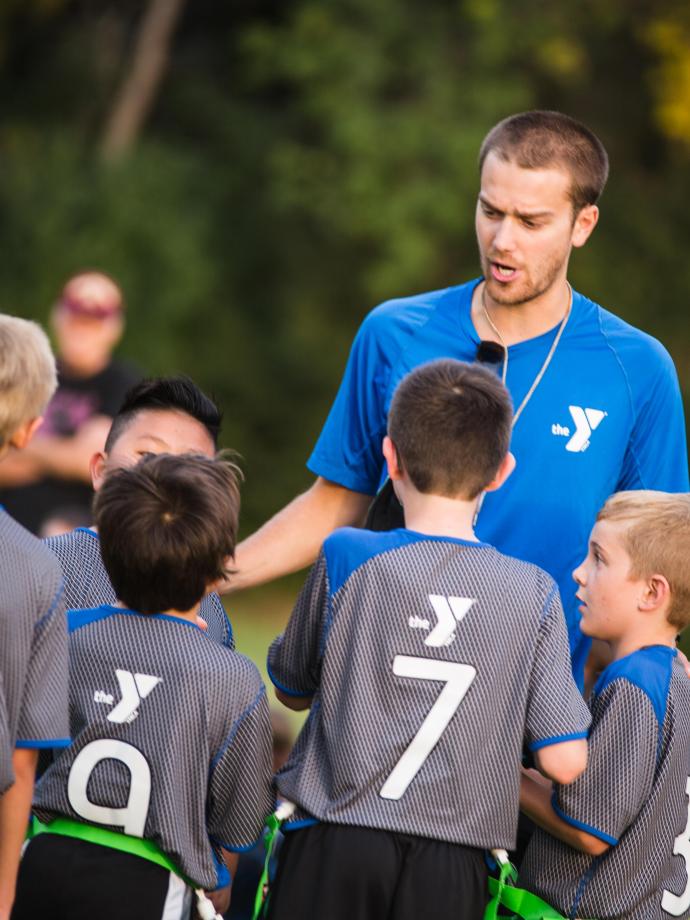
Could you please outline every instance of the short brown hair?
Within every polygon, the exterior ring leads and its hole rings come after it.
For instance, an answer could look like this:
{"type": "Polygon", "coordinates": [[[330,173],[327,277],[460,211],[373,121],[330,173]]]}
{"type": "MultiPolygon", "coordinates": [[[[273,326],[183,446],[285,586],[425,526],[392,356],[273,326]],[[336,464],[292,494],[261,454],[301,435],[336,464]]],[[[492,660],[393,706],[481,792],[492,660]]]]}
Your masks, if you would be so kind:
{"type": "Polygon", "coordinates": [[[237,467],[222,458],[210,459],[200,455],[159,455],[145,458],[134,467],[112,471],[94,498],[94,515],[100,538],[103,561],[118,598],[130,608],[142,613],[153,613],[172,609],[187,611],[200,601],[211,583],[227,575],[227,559],[234,557],[239,513],[239,473],[237,467]]]}
{"type": "Polygon", "coordinates": [[[624,521],[630,522],[621,540],[632,562],[630,577],[643,579],[656,574],[662,575],[668,580],[671,590],[671,605],[668,615],[668,622],[680,631],[690,623],[690,493],[675,494],[648,490],[618,492],[609,498],[597,516],[597,520],[624,521]]]}
{"type": "Polygon", "coordinates": [[[55,391],[57,384],[55,360],[46,334],[37,323],[12,316],[0,314],[0,446],[4,445],[22,424],[41,416],[55,391]]]}
{"type": "Polygon", "coordinates": [[[450,497],[475,498],[493,478],[509,447],[512,422],[512,405],[509,393],[494,373],[481,367],[450,359],[440,359],[420,366],[405,377],[395,391],[388,417],[388,433],[395,446],[400,464],[418,491],[450,497]]]}
{"type": "Polygon", "coordinates": [[[479,160],[480,173],[488,153],[493,152],[503,160],[512,162],[525,169],[563,168],[571,177],[570,196],[575,215],[586,205],[595,204],[603,191],[608,175],[608,156],[602,142],[585,125],[566,115],[558,112],[537,110],[518,114],[505,119],[496,125],[485,138],[480,149],[479,160]]]}

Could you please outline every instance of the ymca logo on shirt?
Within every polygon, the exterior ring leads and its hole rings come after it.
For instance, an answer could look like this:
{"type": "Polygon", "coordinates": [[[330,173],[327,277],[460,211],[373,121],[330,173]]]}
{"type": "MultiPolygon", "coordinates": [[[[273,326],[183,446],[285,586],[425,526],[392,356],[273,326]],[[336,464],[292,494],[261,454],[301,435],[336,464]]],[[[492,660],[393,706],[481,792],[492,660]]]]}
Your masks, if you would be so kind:
{"type": "Polygon", "coordinates": [[[448,646],[455,640],[455,626],[460,623],[476,600],[451,596],[447,597],[440,595],[429,595],[428,597],[437,619],[436,625],[432,629],[429,619],[415,615],[409,617],[408,624],[411,629],[418,629],[431,630],[424,640],[425,645],[432,647],[448,646]]]}
{"type": "MultiPolygon", "coordinates": [[[[162,679],[156,676],[117,669],[115,673],[120,687],[121,699],[108,715],[107,720],[119,724],[131,722],[137,718],[140,704],[152,691],[162,679]]],[[[98,689],[94,694],[94,702],[111,705],[115,702],[113,695],[98,689]]]]}
{"type": "Polygon", "coordinates": [[[589,447],[592,434],[599,426],[607,414],[604,410],[582,407],[572,405],[568,407],[573,425],[562,425],[558,423],[552,424],[551,431],[554,436],[569,438],[564,448],[568,451],[576,453],[583,452],[589,447]]]}

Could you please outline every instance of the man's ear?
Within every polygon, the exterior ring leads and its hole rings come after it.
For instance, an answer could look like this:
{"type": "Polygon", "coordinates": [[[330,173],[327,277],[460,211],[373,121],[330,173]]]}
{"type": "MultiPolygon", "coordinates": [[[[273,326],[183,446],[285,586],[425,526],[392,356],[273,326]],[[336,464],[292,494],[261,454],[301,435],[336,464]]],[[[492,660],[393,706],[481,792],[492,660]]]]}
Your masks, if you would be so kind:
{"type": "Polygon", "coordinates": [[[26,447],[43,422],[43,417],[39,416],[24,423],[18,427],[8,441],[8,444],[17,449],[20,450],[26,447]]]}
{"type": "Polygon", "coordinates": [[[106,455],[102,452],[98,452],[93,454],[89,462],[89,467],[92,484],[94,491],[98,491],[105,479],[106,473],[106,455]]]}
{"type": "Polygon", "coordinates": [[[516,466],[516,461],[514,455],[509,451],[503,459],[495,475],[491,481],[483,490],[487,492],[497,490],[502,486],[512,473],[516,466]]]}
{"type": "Polygon", "coordinates": [[[598,222],[599,210],[596,205],[585,205],[579,212],[575,220],[571,237],[572,245],[576,248],[584,246],[598,222]]]}
{"type": "Polygon", "coordinates": [[[658,574],[654,574],[647,579],[642,597],[638,604],[638,609],[643,612],[653,612],[670,603],[671,595],[671,591],[669,583],[665,576],[658,574]]]}
{"type": "Polygon", "coordinates": [[[401,480],[403,473],[402,467],[399,461],[397,450],[394,444],[387,434],[383,441],[383,451],[384,457],[387,463],[389,477],[392,481],[401,480]]]}

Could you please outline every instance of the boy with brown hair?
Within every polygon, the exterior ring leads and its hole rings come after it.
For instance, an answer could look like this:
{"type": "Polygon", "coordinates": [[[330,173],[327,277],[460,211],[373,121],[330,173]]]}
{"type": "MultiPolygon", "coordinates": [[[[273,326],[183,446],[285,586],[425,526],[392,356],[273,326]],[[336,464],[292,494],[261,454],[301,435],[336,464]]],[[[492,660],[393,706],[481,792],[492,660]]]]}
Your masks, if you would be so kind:
{"type": "MultiPolygon", "coordinates": [[[[52,554],[32,535],[0,507],[0,679],[7,708],[6,729],[12,752],[14,783],[0,799],[0,920],[7,920],[12,905],[17,867],[27,825],[39,750],[69,744],[69,728],[67,706],[67,643],[60,570],[52,554]]],[[[41,423],[44,410],[56,388],[55,362],[46,334],[35,322],[0,314],[0,460],[25,447],[41,423]]]]}
{"type": "Polygon", "coordinates": [[[551,786],[530,774],[522,778],[521,807],[539,826],[527,851],[521,872],[522,883],[567,916],[639,920],[690,917],[690,684],[675,650],[676,635],[690,623],[690,494],[633,491],[614,494],[601,509],[590,537],[587,557],[575,571],[584,634],[608,642],[614,658],[597,680],[590,703],[592,712],[588,767],[581,777],[567,787],[551,786]]]}
{"type": "Polygon", "coordinates": [[[473,521],[482,492],[497,489],[510,473],[511,404],[506,389],[491,371],[452,360],[440,360],[417,368],[399,385],[393,400],[383,447],[390,475],[405,511],[405,527],[388,533],[344,528],[328,537],[285,631],[268,650],[269,674],[283,703],[294,709],[311,707],[310,716],[276,782],[281,795],[299,807],[288,828],[268,913],[272,920],[287,918],[416,918],[428,915],[428,892],[433,890],[436,920],[480,920],[488,896],[484,848],[514,845],[518,811],[519,769],[523,741],[530,746],[542,771],[568,783],[585,768],[588,713],[571,675],[566,628],[557,588],[551,578],[535,566],[504,556],[474,536],[473,521]]]}
{"type": "Polygon", "coordinates": [[[135,467],[111,471],[97,494],[94,509],[104,563],[119,603],[69,612],[70,650],[70,707],[73,741],[42,776],[34,801],[34,812],[41,822],[21,864],[13,920],[36,917],[36,885],[47,886],[51,892],[51,916],[58,920],[114,919],[126,916],[134,920],[181,920],[189,915],[192,888],[220,891],[215,906],[224,912],[229,901],[229,873],[234,871],[238,852],[255,844],[273,804],[271,777],[271,731],[264,687],[254,663],[210,638],[196,623],[199,604],[211,585],[226,575],[226,562],[233,556],[238,523],[239,497],[236,468],[226,462],[199,456],[163,454],[142,459],[135,467]]]}

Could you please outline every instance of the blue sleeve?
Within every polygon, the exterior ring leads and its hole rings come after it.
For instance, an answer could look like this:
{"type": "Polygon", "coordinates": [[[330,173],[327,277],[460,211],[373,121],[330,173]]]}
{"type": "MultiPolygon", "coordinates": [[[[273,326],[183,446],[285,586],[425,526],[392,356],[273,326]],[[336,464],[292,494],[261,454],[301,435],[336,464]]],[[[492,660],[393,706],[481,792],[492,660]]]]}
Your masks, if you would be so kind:
{"type": "Polygon", "coordinates": [[[629,368],[629,372],[636,370],[637,381],[644,381],[644,386],[637,395],[636,420],[626,452],[622,471],[616,490],[652,489],[671,492],[684,492],[689,490],[686,434],[682,400],[677,376],[673,362],[669,355],[658,342],[654,342],[655,353],[645,352],[645,367],[629,368]],[[650,366],[656,362],[656,373],[650,378],[650,366]]]}
{"type": "Polygon", "coordinates": [[[379,486],[383,464],[382,442],[386,432],[385,400],[391,372],[390,351],[394,334],[386,320],[386,313],[379,310],[372,313],[366,318],[354,340],[343,378],[337,395],[307,466],[315,474],[357,492],[374,495],[379,486]]]}

